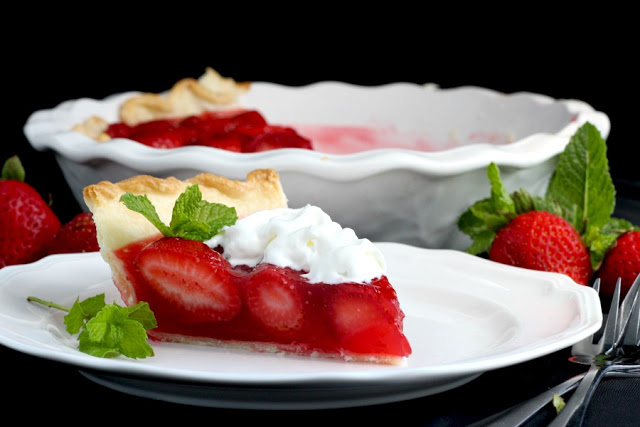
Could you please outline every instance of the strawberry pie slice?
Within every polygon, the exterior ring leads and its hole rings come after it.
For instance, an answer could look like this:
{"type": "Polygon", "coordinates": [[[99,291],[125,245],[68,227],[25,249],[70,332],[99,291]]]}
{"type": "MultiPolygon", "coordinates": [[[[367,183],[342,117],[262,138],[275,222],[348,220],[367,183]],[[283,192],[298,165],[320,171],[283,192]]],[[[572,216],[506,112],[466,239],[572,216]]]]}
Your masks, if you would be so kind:
{"type": "Polygon", "coordinates": [[[403,331],[404,316],[395,291],[385,274],[385,259],[372,242],[357,237],[352,229],[341,227],[319,208],[311,205],[296,209],[289,208],[276,171],[266,169],[249,172],[245,181],[236,181],[211,174],[201,174],[186,181],[139,176],[116,183],[102,182],[85,188],[84,198],[94,217],[101,254],[111,267],[114,282],[127,306],[146,301],[157,319],[157,327],[148,331],[151,340],[209,345],[225,348],[386,364],[401,364],[411,353],[411,347],[403,331]]]}

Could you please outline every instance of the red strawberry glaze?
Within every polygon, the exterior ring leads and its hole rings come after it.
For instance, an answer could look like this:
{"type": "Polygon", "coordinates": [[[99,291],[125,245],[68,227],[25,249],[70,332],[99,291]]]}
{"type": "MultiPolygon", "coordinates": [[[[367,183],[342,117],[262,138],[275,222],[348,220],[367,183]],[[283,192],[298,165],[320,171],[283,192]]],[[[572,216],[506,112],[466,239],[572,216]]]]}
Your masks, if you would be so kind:
{"type": "Polygon", "coordinates": [[[239,110],[235,111],[216,112],[208,111],[201,114],[181,118],[159,119],[130,126],[121,122],[111,124],[105,132],[112,138],[127,138],[155,148],[175,148],[192,145],[209,146],[230,151],[249,153],[281,148],[294,148],[313,149],[310,140],[300,135],[293,129],[289,127],[270,125],[259,112],[252,110],[239,110]]]}
{"type": "MultiPolygon", "coordinates": [[[[405,357],[411,355],[411,346],[402,331],[404,315],[399,305],[395,291],[385,275],[366,284],[352,283],[333,284],[311,283],[297,271],[268,264],[261,264],[254,268],[243,266],[233,268],[218,252],[206,247],[207,255],[203,249],[192,250],[198,255],[188,255],[185,249],[185,259],[163,262],[170,271],[179,265],[197,265],[200,270],[208,259],[214,259],[211,274],[234,287],[228,292],[240,295],[240,307],[231,318],[216,321],[204,320],[197,314],[182,307],[178,299],[192,297],[189,285],[174,289],[177,293],[184,293],[178,298],[151,285],[147,279],[156,273],[149,274],[144,260],[158,243],[183,245],[180,238],[161,238],[150,243],[146,241],[134,243],[115,252],[115,256],[123,262],[125,273],[135,292],[134,304],[139,301],[146,301],[156,316],[158,327],[148,332],[151,339],[164,340],[167,335],[237,342],[269,344],[302,355],[320,354],[330,357],[349,358],[363,355],[405,357]]],[[[185,281],[189,282],[194,274],[189,267],[185,267],[185,281]]],[[[116,283],[122,294],[122,283],[116,283]]],[[[204,246],[204,242],[190,242],[204,246]]],[[[207,283],[219,281],[214,278],[207,283]]]]}

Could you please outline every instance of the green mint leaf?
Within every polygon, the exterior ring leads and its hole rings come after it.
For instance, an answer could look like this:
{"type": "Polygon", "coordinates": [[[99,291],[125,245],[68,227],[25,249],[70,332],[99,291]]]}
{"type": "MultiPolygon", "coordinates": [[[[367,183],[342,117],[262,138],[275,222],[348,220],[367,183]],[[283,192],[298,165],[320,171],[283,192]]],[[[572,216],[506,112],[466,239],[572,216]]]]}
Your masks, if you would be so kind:
{"type": "Polygon", "coordinates": [[[121,196],[120,201],[128,208],[143,215],[165,236],[169,234],[169,227],[164,224],[159,217],[155,208],[146,195],[142,195],[136,196],[129,192],[127,192],[121,196]]]}
{"type": "Polygon", "coordinates": [[[119,356],[120,354],[117,347],[110,347],[106,345],[99,342],[92,341],[89,337],[89,333],[87,330],[83,330],[78,337],[79,346],[78,347],[79,351],[88,354],[92,356],[103,358],[111,358],[119,356]]]}
{"type": "Polygon", "coordinates": [[[560,154],[558,163],[549,183],[545,197],[561,206],[564,213],[563,217],[569,221],[582,234],[586,234],[587,226],[602,227],[608,222],[615,208],[615,189],[609,171],[609,166],[606,154],[606,144],[598,129],[590,123],[584,123],[571,138],[564,151],[560,154]]]}
{"type": "Polygon", "coordinates": [[[164,236],[182,237],[187,239],[205,241],[210,239],[215,235],[225,226],[234,224],[237,220],[237,213],[234,207],[230,207],[217,203],[213,203],[203,200],[198,185],[191,185],[179,196],[173,208],[170,226],[165,225],[159,218],[154,206],[146,196],[137,196],[127,193],[121,196],[121,201],[130,209],[142,214],[156,226],[164,236]]]}
{"type": "Polygon", "coordinates": [[[106,306],[85,324],[85,328],[78,337],[80,350],[103,355],[100,357],[110,357],[120,354],[132,358],[143,358],[154,355],[152,347],[148,344],[146,330],[140,322],[129,318],[130,311],[128,307],[121,307],[116,304],[106,305],[106,306]]]}
{"type": "Polygon", "coordinates": [[[154,314],[146,302],[140,302],[133,306],[127,307],[128,311],[129,311],[128,316],[129,319],[134,320],[138,322],[142,325],[145,330],[153,329],[153,328],[157,327],[157,321],[154,314]]]}
{"type": "Polygon", "coordinates": [[[140,302],[133,306],[119,306],[116,302],[106,306],[103,293],[81,301],[77,298],[71,308],[31,296],[26,300],[40,303],[48,307],[59,309],[68,312],[64,320],[68,332],[73,335],[78,332],[78,349],[83,352],[98,357],[114,357],[120,355],[132,358],[143,358],[154,355],[152,347],[149,345],[146,331],[157,326],[156,318],[147,302],[140,302]]]}
{"type": "Polygon", "coordinates": [[[79,333],[87,321],[95,316],[105,305],[105,294],[100,294],[93,297],[88,298],[81,302],[77,299],[69,311],[69,312],[64,318],[64,324],[65,322],[67,332],[73,335],[79,333]]]}
{"type": "Polygon", "coordinates": [[[148,343],[146,330],[144,328],[139,322],[129,319],[119,324],[119,338],[118,347],[121,354],[130,358],[146,358],[154,355],[153,349],[148,343]]]}
{"type": "Polygon", "coordinates": [[[202,196],[198,186],[197,185],[193,185],[186,188],[184,192],[176,199],[172,213],[171,223],[170,225],[172,230],[184,228],[184,224],[193,221],[198,223],[202,222],[199,217],[200,203],[202,200],[202,196]]]}
{"type": "Polygon", "coordinates": [[[208,240],[218,233],[220,229],[226,225],[232,225],[237,219],[235,208],[216,203],[211,203],[202,199],[202,195],[197,185],[193,185],[188,187],[177,199],[172,213],[171,230],[173,235],[194,240],[208,240]]]}

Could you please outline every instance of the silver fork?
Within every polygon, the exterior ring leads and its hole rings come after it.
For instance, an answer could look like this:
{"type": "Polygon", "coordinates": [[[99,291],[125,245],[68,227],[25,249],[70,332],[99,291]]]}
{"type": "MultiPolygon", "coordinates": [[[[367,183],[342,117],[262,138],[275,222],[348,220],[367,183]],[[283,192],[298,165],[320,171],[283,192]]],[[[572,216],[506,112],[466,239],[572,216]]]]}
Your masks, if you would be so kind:
{"type": "MultiPolygon", "coordinates": [[[[640,276],[639,274],[624,299],[620,310],[618,309],[620,296],[620,280],[618,280],[606,321],[596,333],[574,344],[571,350],[572,354],[571,361],[591,365],[586,373],[577,375],[527,401],[473,424],[469,427],[517,427],[523,425],[542,409],[552,401],[554,395],[561,396],[577,388],[567,405],[553,421],[555,427],[566,425],[578,416],[583,417],[586,406],[602,377],[606,375],[617,376],[640,376],[640,360],[637,360],[640,343],[640,276]],[[598,341],[594,342],[594,337],[602,333],[598,341]]],[[[594,282],[593,288],[599,293],[600,280],[594,282]]]]}
{"type": "Polygon", "coordinates": [[[566,405],[550,424],[549,427],[559,427],[571,424],[580,425],[589,402],[602,378],[612,371],[636,371],[640,376],[640,359],[638,355],[638,348],[640,344],[640,290],[640,275],[638,275],[619,308],[621,281],[618,279],[602,337],[595,345],[584,340],[575,344],[572,348],[573,359],[581,358],[585,355],[596,355],[591,362],[589,370],[585,374],[576,390],[566,405]]]}

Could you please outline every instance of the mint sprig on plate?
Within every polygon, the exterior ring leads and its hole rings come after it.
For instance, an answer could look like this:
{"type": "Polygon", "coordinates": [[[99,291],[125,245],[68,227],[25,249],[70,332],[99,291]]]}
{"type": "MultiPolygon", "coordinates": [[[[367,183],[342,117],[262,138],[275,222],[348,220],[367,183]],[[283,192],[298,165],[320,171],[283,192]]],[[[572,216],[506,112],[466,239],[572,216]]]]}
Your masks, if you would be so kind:
{"type": "Polygon", "coordinates": [[[129,192],[122,195],[120,199],[128,208],[144,215],[165,237],[182,237],[187,239],[205,241],[210,239],[220,231],[224,226],[233,225],[237,220],[237,213],[234,207],[229,207],[223,204],[213,203],[203,200],[198,185],[194,184],[186,188],[184,192],[177,199],[173,209],[169,227],[161,221],[154,206],[146,195],[136,196],[129,192]]]}
{"type": "Polygon", "coordinates": [[[68,307],[32,296],[26,300],[40,303],[48,307],[60,309],[69,313],[63,317],[67,332],[73,335],[78,334],[78,349],[82,352],[95,356],[105,358],[115,357],[121,355],[134,359],[143,358],[154,355],[153,348],[149,345],[146,331],[157,326],[156,318],[145,301],[129,307],[122,307],[115,303],[105,304],[105,294],[100,294],[81,301],[77,298],[72,307],[68,307]]]}
{"type": "Polygon", "coordinates": [[[615,189],[609,171],[606,144],[599,131],[595,126],[587,122],[576,131],[559,157],[558,162],[549,182],[544,197],[533,196],[524,189],[509,193],[502,183],[498,166],[494,162],[488,166],[487,174],[491,185],[491,196],[476,202],[458,218],[458,228],[472,238],[472,243],[466,252],[477,255],[488,251],[498,230],[518,215],[533,210],[549,211],[562,217],[572,224],[580,233],[590,252],[591,262],[594,269],[598,268],[607,250],[620,234],[638,227],[625,220],[612,217],[615,207],[615,189]]]}

